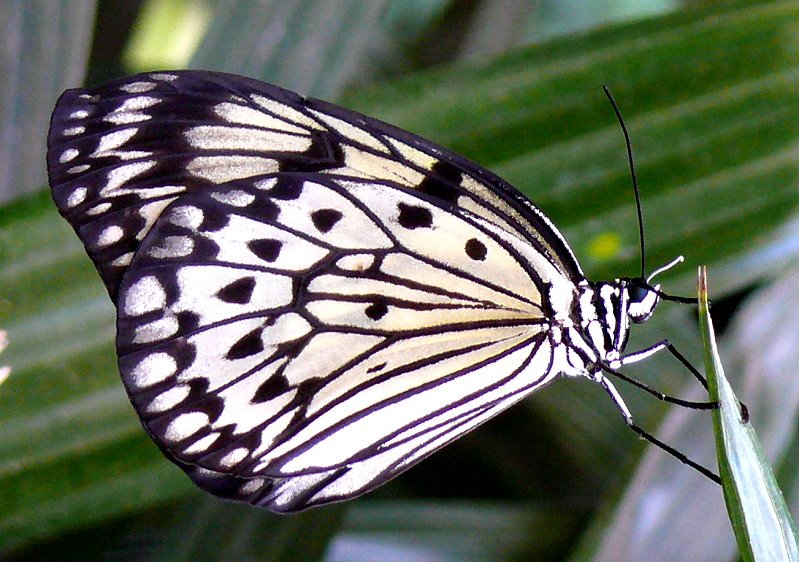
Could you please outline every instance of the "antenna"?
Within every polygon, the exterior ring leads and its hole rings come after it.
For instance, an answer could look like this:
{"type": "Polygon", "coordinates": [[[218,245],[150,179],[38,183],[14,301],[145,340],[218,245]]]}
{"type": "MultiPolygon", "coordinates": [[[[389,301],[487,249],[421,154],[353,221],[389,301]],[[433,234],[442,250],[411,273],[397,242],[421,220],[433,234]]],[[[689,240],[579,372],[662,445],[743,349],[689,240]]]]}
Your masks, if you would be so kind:
{"type": "Polygon", "coordinates": [[[631,173],[637,212],[639,231],[639,236],[641,259],[641,279],[646,278],[645,269],[645,255],[644,228],[639,189],[635,170],[631,143],[629,135],[620,111],[614,99],[607,86],[603,84],[603,89],[611,104],[616,115],[623,132],[627,151],[629,165],[631,173]]]}

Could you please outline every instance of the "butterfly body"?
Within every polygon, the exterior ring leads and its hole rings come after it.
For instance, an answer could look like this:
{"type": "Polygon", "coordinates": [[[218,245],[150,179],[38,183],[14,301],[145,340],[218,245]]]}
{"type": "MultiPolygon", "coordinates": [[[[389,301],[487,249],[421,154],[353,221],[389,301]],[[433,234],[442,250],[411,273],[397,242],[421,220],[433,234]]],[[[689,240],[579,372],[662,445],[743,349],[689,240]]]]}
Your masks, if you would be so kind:
{"type": "Polygon", "coordinates": [[[601,365],[618,366],[631,323],[647,319],[657,303],[657,289],[633,278],[595,284],[586,280],[565,240],[544,214],[506,182],[467,160],[418,137],[362,115],[246,78],[207,72],[185,71],[137,75],[95,89],[66,91],[54,111],[48,146],[48,165],[53,198],[86,247],[117,307],[117,349],[123,382],[142,423],[163,452],[203,488],[215,494],[286,512],[353,497],[374,488],[561,375],[601,379],[601,365]]]}

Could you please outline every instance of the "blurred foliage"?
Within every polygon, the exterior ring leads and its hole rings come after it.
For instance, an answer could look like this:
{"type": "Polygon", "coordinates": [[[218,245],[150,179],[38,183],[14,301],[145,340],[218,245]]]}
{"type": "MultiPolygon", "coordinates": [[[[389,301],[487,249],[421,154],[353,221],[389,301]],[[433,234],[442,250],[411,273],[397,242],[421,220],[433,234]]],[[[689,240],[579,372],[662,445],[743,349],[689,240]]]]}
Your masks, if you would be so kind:
{"type": "MultiPolygon", "coordinates": [[[[671,293],[693,293],[693,268],[703,262],[709,266],[717,325],[726,325],[721,347],[729,379],[749,409],[795,513],[799,498],[797,469],[799,311],[795,267],[799,244],[799,95],[799,5],[792,1],[708,2],[678,10],[673,2],[615,3],[632,11],[613,15],[628,21],[611,25],[585,2],[465,1],[274,1],[70,2],[10,2],[3,29],[23,38],[0,55],[3,69],[17,69],[3,94],[3,170],[37,160],[35,181],[10,181],[16,196],[42,187],[45,124],[59,90],[82,83],[95,83],[151,63],[131,50],[173,45],[174,36],[149,36],[157,30],[185,34],[180,13],[202,5],[208,23],[187,66],[242,73],[344,104],[434,140],[497,172],[529,195],[563,229],[591,280],[635,274],[639,263],[635,212],[621,133],[600,86],[610,85],[632,135],[647,227],[647,257],[651,269],[682,253],[688,262],[661,279],[671,293]],[[159,6],[173,10],[171,27],[157,17],[149,30],[145,16],[159,6]],[[643,18],[641,7],[648,13],[675,8],[663,16],[643,18]]],[[[559,381],[372,494],[349,503],[285,517],[205,497],[159,454],[141,429],[119,383],[113,348],[114,311],[81,246],[42,191],[6,205],[0,215],[0,328],[8,329],[10,345],[0,360],[14,369],[0,392],[0,554],[9,559],[248,559],[411,560],[560,559],[635,560],[680,559],[733,560],[737,553],[719,488],[662,452],[635,440],[601,390],[583,381],[559,381]]],[[[621,389],[640,424],[706,465],[714,466],[709,414],[666,407],[625,387],[621,389]]],[[[663,304],[655,319],[634,333],[631,350],[667,336],[698,365],[699,339],[689,307],[663,304]]],[[[666,356],[631,367],[628,373],[669,393],[702,399],[681,368],[666,356]]]]}
{"type": "Polygon", "coordinates": [[[54,101],[61,91],[82,78],[85,69],[95,7],[93,2],[82,0],[67,0],[56,2],[45,0],[9,0],[0,7],[0,36],[4,42],[0,56],[0,137],[0,204],[8,202],[19,196],[40,190],[46,178],[41,151],[30,148],[44,146],[49,117],[54,101]]]}

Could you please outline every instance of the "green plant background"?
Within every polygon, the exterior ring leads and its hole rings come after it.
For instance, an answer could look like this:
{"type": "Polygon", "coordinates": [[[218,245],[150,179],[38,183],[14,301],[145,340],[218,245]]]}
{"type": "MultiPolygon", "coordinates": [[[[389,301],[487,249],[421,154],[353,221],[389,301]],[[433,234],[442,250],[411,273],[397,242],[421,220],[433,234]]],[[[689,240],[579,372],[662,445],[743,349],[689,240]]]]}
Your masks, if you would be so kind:
{"type": "MultiPolygon", "coordinates": [[[[734,560],[737,553],[719,488],[658,450],[645,446],[628,431],[600,388],[582,381],[561,381],[534,396],[377,491],[354,501],[285,518],[204,496],[158,453],[141,429],[117,377],[113,347],[114,310],[78,241],[56,212],[44,188],[44,137],[50,110],[61,90],[156,66],[186,66],[242,73],[341,103],[429,138],[490,168],[524,191],[561,227],[591,280],[636,274],[638,261],[635,213],[621,133],[600,86],[611,87],[632,134],[647,226],[647,258],[653,267],[684,253],[687,262],[661,279],[671,293],[692,294],[696,265],[707,263],[726,372],[749,409],[794,514],[799,504],[797,425],[799,405],[799,267],[799,6],[793,1],[707,2],[683,8],[678,2],[496,1],[469,2],[428,0],[246,2],[237,0],[118,2],[11,0],[0,24],[8,46],[1,54],[0,115],[0,328],[8,330],[10,345],[0,358],[14,370],[0,389],[0,554],[9,559],[494,560],[537,559],[660,560],[734,560]]],[[[706,465],[714,466],[710,416],[668,407],[623,387],[638,423],[706,465]]],[[[650,323],[637,329],[630,348],[668,337],[698,365],[701,359],[695,318],[690,307],[664,304],[650,323]]],[[[665,391],[699,400],[701,393],[672,359],[657,357],[627,372],[665,391]]]]}

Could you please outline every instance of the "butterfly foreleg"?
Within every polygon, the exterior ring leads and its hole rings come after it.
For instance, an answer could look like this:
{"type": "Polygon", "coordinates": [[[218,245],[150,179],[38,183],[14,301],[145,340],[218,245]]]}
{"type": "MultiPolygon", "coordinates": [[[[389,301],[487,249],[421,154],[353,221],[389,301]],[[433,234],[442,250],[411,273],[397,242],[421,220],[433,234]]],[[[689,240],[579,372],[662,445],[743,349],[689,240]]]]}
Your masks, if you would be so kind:
{"type": "MultiPolygon", "coordinates": [[[[655,353],[665,348],[684,365],[701,384],[707,389],[708,385],[704,376],[667,340],[663,340],[645,349],[627,354],[621,357],[620,362],[623,365],[634,363],[646,358],[655,353]]],[[[673,400],[666,396],[636,381],[620,376],[629,382],[666,401],[684,405],[685,401],[673,400]]],[[[717,402],[699,402],[689,406],[700,409],[712,409],[719,406],[717,402]],[[710,406],[699,406],[696,404],[706,404],[710,406]]],[[[740,406],[742,419],[746,421],[749,417],[747,406],[741,402],[740,406]]]]}
{"type": "Polygon", "coordinates": [[[705,378],[669,340],[664,339],[644,349],[623,355],[620,359],[620,365],[627,365],[643,360],[660,351],[666,349],[691,372],[691,373],[702,385],[706,389],[709,387],[705,378]]]}

